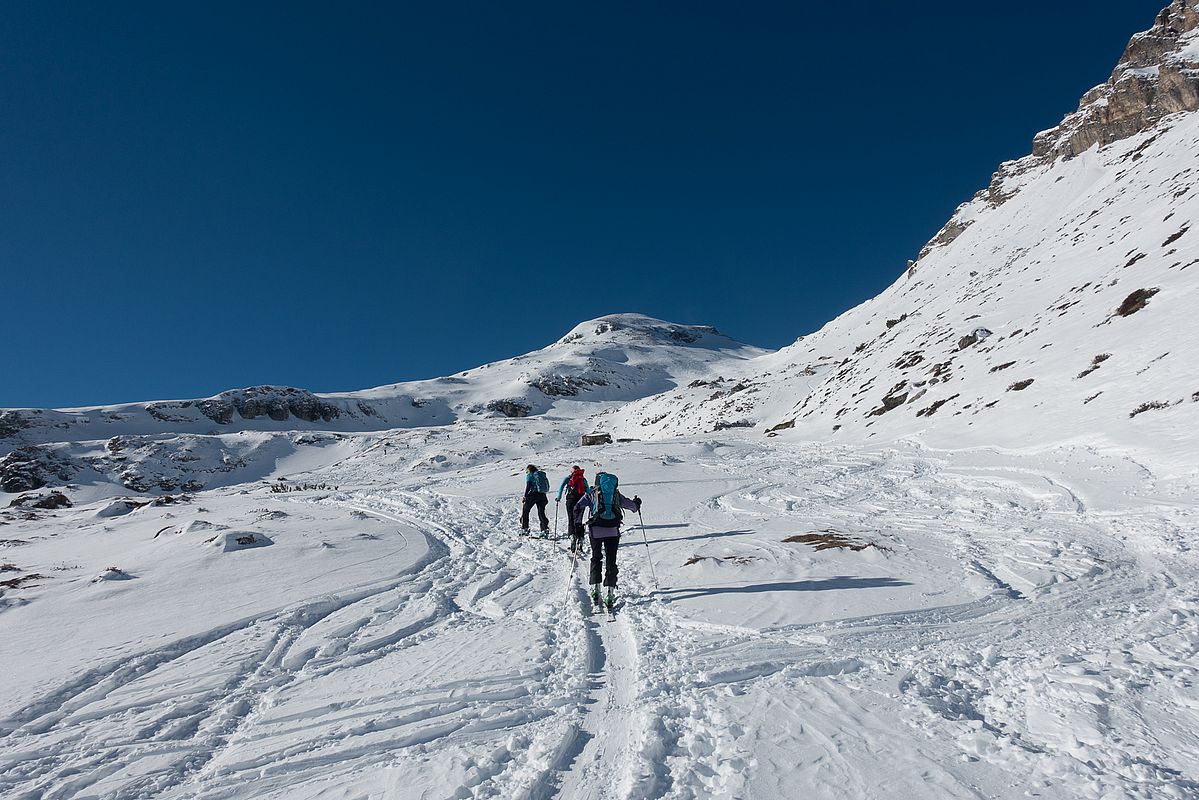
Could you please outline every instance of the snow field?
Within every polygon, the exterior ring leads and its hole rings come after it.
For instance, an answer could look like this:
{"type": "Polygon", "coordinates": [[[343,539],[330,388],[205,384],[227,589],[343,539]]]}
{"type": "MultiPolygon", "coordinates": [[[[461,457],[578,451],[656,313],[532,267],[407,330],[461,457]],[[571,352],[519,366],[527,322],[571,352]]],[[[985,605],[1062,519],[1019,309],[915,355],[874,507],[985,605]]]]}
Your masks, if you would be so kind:
{"type": "MultiPolygon", "coordinates": [[[[294,480],[343,488],[273,495],[263,486],[200,493],[191,503],[96,517],[107,501],[5,526],[4,558],[52,579],[6,592],[0,634],[23,648],[4,651],[0,668],[17,676],[0,694],[0,794],[16,797],[763,798],[808,797],[1190,797],[1199,787],[1198,597],[1195,586],[1193,478],[1163,477],[1124,456],[1078,446],[1033,454],[990,450],[939,452],[908,442],[885,448],[763,442],[747,435],[555,450],[562,434],[543,421],[548,450],[421,478],[390,459],[340,458],[294,480]],[[571,463],[618,472],[625,493],[643,496],[646,530],[630,524],[621,546],[620,609],[612,622],[589,608],[585,559],[573,566],[560,542],[515,537],[522,466],[532,458],[557,481],[571,463]],[[267,536],[273,544],[224,552],[206,539],[248,531],[267,536]],[[134,577],[92,585],[90,579],[111,565],[134,577]]],[[[471,425],[471,447],[511,451],[508,422],[471,425]]]]}

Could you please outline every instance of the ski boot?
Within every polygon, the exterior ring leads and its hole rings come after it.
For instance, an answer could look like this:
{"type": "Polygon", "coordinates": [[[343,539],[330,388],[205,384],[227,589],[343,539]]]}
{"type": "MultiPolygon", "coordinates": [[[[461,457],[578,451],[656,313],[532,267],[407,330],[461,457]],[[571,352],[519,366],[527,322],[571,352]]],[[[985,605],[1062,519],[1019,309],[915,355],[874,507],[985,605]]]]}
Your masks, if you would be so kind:
{"type": "Polygon", "coordinates": [[[592,584],[590,594],[593,605],[598,608],[601,604],[601,595],[600,584],[592,584]]]}
{"type": "Polygon", "coordinates": [[[607,610],[611,613],[615,604],[614,587],[609,587],[604,600],[604,604],[607,610]]]}

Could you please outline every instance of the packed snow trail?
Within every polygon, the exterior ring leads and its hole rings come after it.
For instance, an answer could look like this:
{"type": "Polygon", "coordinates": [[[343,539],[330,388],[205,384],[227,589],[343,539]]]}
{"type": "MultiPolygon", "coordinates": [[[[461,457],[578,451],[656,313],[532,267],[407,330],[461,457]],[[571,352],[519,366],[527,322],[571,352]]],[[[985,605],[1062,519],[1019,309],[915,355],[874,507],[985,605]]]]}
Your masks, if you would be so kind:
{"type": "MultiPolygon", "coordinates": [[[[1042,454],[770,445],[735,438],[610,446],[587,452],[646,500],[646,535],[661,586],[655,592],[640,531],[631,525],[620,553],[622,605],[613,621],[589,608],[585,554],[572,577],[562,543],[514,536],[520,460],[396,483],[386,463],[356,458],[311,477],[350,488],[273,496],[265,489],[206,493],[192,505],[97,520],[87,508],[7,527],[5,557],[55,577],[0,612],[0,636],[24,646],[1,653],[0,795],[19,798],[397,797],[654,799],[920,796],[957,797],[1184,798],[1199,795],[1199,606],[1193,477],[1161,478],[1125,458],[1078,448],[1042,454]],[[237,552],[214,550],[224,528],[269,534],[274,545],[237,552]],[[86,577],[117,561],[136,578],[92,583],[86,577]]],[[[570,464],[585,453],[564,450],[556,460],[570,464]]]]}

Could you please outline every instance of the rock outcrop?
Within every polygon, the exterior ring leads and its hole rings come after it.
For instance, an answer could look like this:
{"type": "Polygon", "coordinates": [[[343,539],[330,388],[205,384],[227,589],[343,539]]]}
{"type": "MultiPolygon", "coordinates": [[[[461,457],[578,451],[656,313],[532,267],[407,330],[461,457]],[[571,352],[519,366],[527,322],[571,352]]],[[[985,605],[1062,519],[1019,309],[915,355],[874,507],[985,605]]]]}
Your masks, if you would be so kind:
{"type": "Polygon", "coordinates": [[[1152,28],[1133,37],[1108,81],[1085,94],[1077,111],[1067,116],[1057,127],[1039,134],[1034,140],[1033,155],[1038,158],[1074,157],[1097,144],[1103,146],[1132,136],[1153,126],[1164,117],[1177,112],[1199,110],[1199,4],[1194,0],[1175,0],[1157,16],[1152,28]]]}
{"type": "MultiPolygon", "coordinates": [[[[324,421],[329,422],[340,416],[340,409],[334,404],[323,400],[307,390],[288,387],[258,386],[224,392],[213,398],[196,402],[196,407],[207,417],[220,424],[228,424],[233,421],[235,412],[240,418],[249,420],[264,417],[277,421],[285,421],[292,417],[308,422],[324,421]]],[[[159,412],[163,410],[164,403],[159,405],[159,412]]],[[[186,403],[176,407],[185,407],[186,403]]]]}
{"type": "Polygon", "coordinates": [[[0,459],[0,489],[8,493],[30,492],[44,487],[52,483],[70,481],[78,471],[78,467],[61,459],[47,449],[33,446],[16,449],[0,459]]]}
{"type": "MultiPolygon", "coordinates": [[[[1063,158],[1073,158],[1097,145],[1103,147],[1149,130],[1171,114],[1199,110],[1199,0],[1174,0],[1158,15],[1151,29],[1133,36],[1107,82],[1093,88],[1083,96],[1077,110],[1069,114],[1055,127],[1041,132],[1034,137],[1032,155],[1002,164],[992,177],[990,184],[973,198],[994,206],[1000,205],[1012,196],[1013,190],[1006,188],[1009,181],[1033,169],[1063,158]]],[[[909,269],[909,277],[932,251],[955,241],[975,220],[962,213],[969,203],[962,205],[946,225],[922,248],[917,261],[909,269]]]]}

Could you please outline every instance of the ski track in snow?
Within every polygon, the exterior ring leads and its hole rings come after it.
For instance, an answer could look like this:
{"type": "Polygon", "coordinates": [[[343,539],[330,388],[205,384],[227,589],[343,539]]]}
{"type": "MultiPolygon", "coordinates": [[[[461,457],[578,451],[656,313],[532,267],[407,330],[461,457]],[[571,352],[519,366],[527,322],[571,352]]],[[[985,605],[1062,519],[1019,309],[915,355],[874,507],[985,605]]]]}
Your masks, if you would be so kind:
{"type": "Polygon", "coordinates": [[[480,488],[463,496],[449,476],[391,489],[364,465],[342,476],[346,492],[291,500],[369,514],[387,522],[398,545],[420,530],[429,539],[429,555],[395,575],[232,621],[193,636],[123,655],[8,713],[0,725],[0,795],[16,798],[317,797],[363,785],[357,796],[492,798],[723,798],[788,796],[798,784],[818,797],[1195,797],[1199,695],[1195,689],[1199,605],[1185,532],[1191,512],[1143,489],[1135,513],[1099,504],[1046,468],[978,463],[918,450],[741,446],[735,470],[720,456],[692,457],[682,479],[654,481],[680,464],[659,457],[685,444],[644,446],[621,454],[661,520],[678,519],[646,531],[663,585],[653,591],[638,527],[629,527],[620,558],[622,603],[614,620],[592,611],[585,592],[587,559],[572,567],[557,543],[509,536],[516,503],[480,488]],[[828,528],[877,543],[824,576],[793,573],[825,562],[782,540],[784,533],[828,528]],[[857,598],[905,585],[891,577],[897,564],[926,564],[928,589],[914,607],[882,608],[857,598]],[[953,564],[971,592],[936,586],[931,574],[953,564]],[[802,599],[787,618],[762,596],[802,599]]]}

